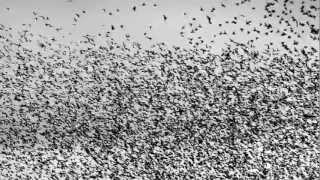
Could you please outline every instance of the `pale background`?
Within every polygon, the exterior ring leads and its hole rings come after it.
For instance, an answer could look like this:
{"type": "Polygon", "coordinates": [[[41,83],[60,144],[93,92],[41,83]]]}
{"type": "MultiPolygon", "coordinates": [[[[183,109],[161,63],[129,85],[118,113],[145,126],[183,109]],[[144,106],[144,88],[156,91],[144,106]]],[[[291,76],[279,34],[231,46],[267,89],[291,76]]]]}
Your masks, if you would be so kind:
{"type": "MultiPolygon", "coordinates": [[[[279,29],[288,28],[284,24],[280,25],[277,23],[279,19],[275,17],[263,20],[265,0],[254,0],[238,7],[233,4],[241,1],[228,0],[219,1],[205,0],[163,0],[159,1],[115,0],[28,0],[0,0],[0,22],[17,30],[28,29],[35,33],[40,32],[45,35],[54,36],[61,41],[68,41],[73,40],[78,41],[81,36],[86,33],[93,34],[104,33],[110,30],[111,23],[115,26],[116,30],[111,32],[111,36],[119,40],[123,39],[126,33],[130,34],[132,40],[142,42],[145,46],[155,42],[165,42],[170,45],[178,45],[187,46],[187,37],[196,37],[200,36],[208,42],[214,39],[214,45],[218,49],[224,45],[231,38],[241,42],[245,42],[257,36],[254,32],[248,35],[245,32],[252,29],[260,23],[269,22],[279,29]],[[56,27],[62,27],[65,29],[58,34],[52,29],[44,26],[45,21],[41,20],[35,21],[32,12],[34,11],[41,15],[50,17],[50,23],[56,27]],[[194,34],[190,34],[190,29],[187,24],[192,21],[192,16],[197,18],[195,25],[200,23],[203,28],[194,34]],[[213,34],[225,30],[231,33],[234,29],[238,34],[234,36],[226,35],[213,38],[213,34]],[[238,25],[224,24],[226,20],[232,21],[233,16],[238,16],[238,25]],[[185,24],[188,31],[183,39],[179,35],[180,29],[185,24]],[[75,13],[79,13],[81,16],[77,25],[72,25],[75,13]],[[209,25],[207,22],[206,15],[212,17],[213,24],[209,25]],[[154,39],[150,41],[146,39],[143,34],[145,32],[154,39]],[[251,26],[246,26],[244,22],[249,20],[253,21],[251,26]],[[32,23],[31,28],[22,26],[23,22],[27,24],[32,23]],[[164,14],[168,15],[168,20],[164,22],[162,16],[164,14]],[[244,27],[245,33],[240,33],[239,28],[244,27]],[[228,7],[226,8],[221,8],[221,1],[228,7]],[[217,10],[213,13],[209,11],[215,6],[217,10]],[[136,12],[131,11],[133,6],[137,6],[136,12]],[[120,24],[124,24],[124,29],[119,28],[120,24]],[[244,18],[239,18],[240,14],[246,15],[244,18]],[[203,7],[205,11],[201,12],[199,7],[203,7]],[[86,11],[86,15],[81,13],[82,9],[86,11]],[[219,22],[223,24],[223,27],[218,27],[219,22]],[[152,7],[155,2],[158,7],[152,7]],[[101,10],[106,8],[106,14],[101,10]],[[146,6],[141,6],[144,1],[146,6]],[[116,12],[117,7],[121,12],[116,12]],[[107,14],[112,11],[112,16],[107,14]],[[183,16],[185,11],[188,16],[183,16]],[[152,24],[152,29],[147,28],[152,24]],[[255,6],[255,10],[250,9],[255,6]],[[8,6],[10,10],[5,10],[8,6]],[[71,31],[72,35],[68,35],[71,31]],[[65,35],[64,39],[61,35],[65,35]]],[[[289,40],[277,34],[273,33],[267,36],[261,34],[259,40],[254,42],[256,46],[261,49],[266,48],[266,43],[272,42],[278,46],[282,40],[292,45],[293,39],[289,40]]],[[[318,41],[311,40],[308,36],[309,28],[300,26],[293,28],[299,31],[305,30],[307,32],[298,40],[301,46],[305,45],[312,46],[319,50],[319,45],[318,41]]],[[[299,9],[302,1],[295,1],[294,5],[288,7],[293,10],[294,16],[301,21],[311,20],[299,14],[299,9]]],[[[319,27],[319,16],[311,22],[319,27]]],[[[282,4],[276,6],[281,12],[282,4]]],[[[317,2],[310,2],[318,7],[317,2]]]]}

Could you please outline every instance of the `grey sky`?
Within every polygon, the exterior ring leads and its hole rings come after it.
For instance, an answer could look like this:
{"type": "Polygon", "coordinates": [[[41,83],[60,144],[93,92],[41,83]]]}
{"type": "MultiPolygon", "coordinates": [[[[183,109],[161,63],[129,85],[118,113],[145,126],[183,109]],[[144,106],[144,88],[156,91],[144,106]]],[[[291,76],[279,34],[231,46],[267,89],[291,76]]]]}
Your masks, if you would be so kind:
{"type": "MultiPolygon", "coordinates": [[[[93,34],[104,33],[110,30],[111,23],[115,26],[116,30],[112,32],[112,36],[118,39],[123,39],[126,33],[130,34],[133,40],[139,41],[146,45],[156,42],[162,41],[170,44],[182,45],[187,46],[186,38],[179,37],[180,28],[184,25],[187,26],[193,17],[197,18],[197,23],[203,26],[201,30],[194,34],[188,34],[185,36],[195,37],[202,36],[205,40],[209,41],[213,39],[213,34],[225,30],[229,33],[235,30],[239,33],[239,28],[243,26],[247,30],[252,31],[254,26],[257,26],[261,22],[268,22],[279,28],[286,28],[285,25],[279,25],[276,18],[272,21],[267,21],[263,20],[264,8],[265,1],[259,0],[255,0],[239,7],[233,4],[240,1],[223,0],[218,1],[206,0],[176,0],[146,1],[146,6],[140,5],[145,1],[128,0],[130,1],[108,0],[72,0],[72,2],[65,0],[0,0],[0,22],[18,29],[22,29],[21,23],[33,23],[31,30],[35,33],[40,32],[46,35],[53,35],[59,37],[72,31],[72,36],[65,36],[67,40],[75,40],[79,39],[78,37],[86,33],[93,34]],[[63,27],[65,30],[58,34],[43,25],[42,21],[34,22],[32,12],[34,11],[45,16],[49,16],[51,24],[57,27],[63,27]],[[76,26],[71,25],[76,12],[79,13],[84,9],[87,15],[81,15],[79,22],[76,26]],[[242,19],[238,19],[238,25],[224,24],[226,20],[231,21],[234,16],[239,16],[242,14],[246,16],[242,19]],[[210,15],[213,20],[213,24],[209,25],[206,19],[206,15],[210,15]],[[145,32],[154,39],[151,41],[147,40],[143,34],[145,32]],[[162,18],[163,13],[169,17],[165,23],[162,18]],[[253,21],[251,26],[245,26],[245,21],[253,21]],[[218,7],[214,13],[210,13],[211,7],[218,7]],[[228,7],[224,9],[221,7],[221,1],[228,7]],[[131,11],[133,6],[137,6],[136,12],[131,11]],[[204,8],[206,12],[200,12],[200,7],[204,8]],[[124,29],[119,28],[120,24],[124,24],[124,29]],[[225,25],[218,27],[219,22],[225,25]],[[158,7],[152,7],[155,2],[158,7]],[[106,8],[106,14],[101,10],[106,8]],[[4,8],[10,7],[9,12],[4,8]],[[250,8],[257,7],[254,11],[250,8]],[[117,7],[121,12],[116,12],[117,7]],[[107,14],[112,11],[112,16],[107,14]],[[152,29],[147,28],[152,24],[152,29]],[[183,12],[187,13],[186,17],[183,12]]],[[[254,43],[259,47],[265,47],[264,43],[271,42],[278,44],[283,40],[289,43],[288,39],[282,38],[274,33],[267,36],[262,35],[259,40],[254,43]]],[[[237,33],[232,39],[244,42],[255,37],[256,34],[237,33]]],[[[299,41],[301,46],[306,45],[312,45],[319,49],[319,44],[306,36],[302,36],[299,41]]],[[[216,37],[214,46],[222,47],[226,41],[227,43],[231,35],[216,37]]],[[[296,1],[296,5],[293,5],[294,13],[295,17],[302,21],[307,20],[299,14],[300,1],[296,1]]],[[[312,22],[319,25],[319,16],[312,22]]],[[[306,27],[294,27],[302,30],[306,27]]],[[[280,4],[277,8],[282,8],[280,4]]]]}

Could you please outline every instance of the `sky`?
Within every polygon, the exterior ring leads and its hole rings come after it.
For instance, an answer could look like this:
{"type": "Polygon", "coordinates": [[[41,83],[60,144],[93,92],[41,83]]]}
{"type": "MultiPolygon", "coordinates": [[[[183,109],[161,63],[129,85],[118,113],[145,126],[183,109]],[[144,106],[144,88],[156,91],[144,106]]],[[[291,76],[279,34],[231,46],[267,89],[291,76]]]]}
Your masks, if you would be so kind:
{"type": "MultiPolygon", "coordinates": [[[[237,0],[221,0],[217,1],[207,0],[163,0],[159,1],[115,0],[30,0],[0,0],[0,22],[17,30],[27,28],[22,26],[23,22],[27,24],[32,23],[32,27],[28,28],[34,33],[40,33],[44,35],[59,37],[64,41],[76,41],[85,34],[92,34],[105,33],[109,31],[112,24],[116,29],[111,32],[111,36],[119,40],[124,40],[126,34],[130,34],[132,40],[140,42],[144,45],[150,45],[156,42],[164,42],[170,45],[188,46],[186,37],[191,37],[196,38],[200,36],[206,41],[214,40],[213,46],[219,48],[224,46],[229,40],[231,36],[227,35],[218,36],[213,39],[214,34],[225,30],[230,33],[235,30],[238,32],[240,27],[246,27],[248,31],[252,31],[254,26],[259,24],[259,22],[267,22],[281,29],[286,28],[284,24],[278,25],[278,18],[263,20],[264,10],[264,4],[269,0],[254,0],[247,2],[239,7],[234,5],[237,0]],[[202,28],[198,32],[194,33],[186,33],[185,37],[180,37],[179,34],[182,26],[186,26],[190,32],[191,28],[187,23],[192,22],[193,16],[197,19],[193,26],[201,24],[202,28]],[[40,15],[46,16],[50,17],[50,24],[56,27],[61,27],[64,29],[59,33],[45,26],[43,20],[34,20],[33,10],[40,15]],[[237,25],[231,24],[223,24],[223,28],[217,25],[223,23],[227,20],[230,21],[236,16],[240,17],[243,15],[242,19],[239,18],[237,25]],[[76,25],[72,25],[76,12],[82,15],[76,25]],[[212,17],[213,24],[207,24],[206,14],[212,17]],[[145,31],[149,37],[154,38],[150,41],[144,37],[145,31]],[[244,26],[246,21],[252,21],[250,26],[244,26]],[[211,7],[217,7],[215,12],[210,12],[211,7]],[[162,20],[164,14],[168,17],[167,21],[162,20]],[[220,8],[223,1],[227,8],[220,8]],[[137,10],[133,12],[132,7],[137,5],[137,10]],[[202,6],[206,11],[202,12],[199,10],[202,6]],[[81,14],[82,10],[86,10],[85,14],[81,14]],[[124,25],[123,30],[118,26],[124,25]],[[252,11],[252,7],[257,8],[252,11]],[[142,6],[143,1],[146,5],[142,6]],[[10,10],[5,9],[9,6],[10,10]],[[104,13],[102,9],[107,10],[104,13]],[[107,14],[111,12],[112,16],[107,14]],[[153,6],[156,2],[157,6],[153,6]],[[115,11],[119,8],[119,12],[115,11]],[[152,26],[151,30],[148,26],[152,26]]],[[[266,43],[271,42],[278,45],[283,40],[287,42],[294,40],[283,39],[279,34],[271,34],[269,35],[262,35],[259,40],[255,41],[255,45],[261,49],[266,47],[266,43]]],[[[240,42],[244,42],[254,38],[257,34],[238,33],[231,38],[240,42]]],[[[312,45],[319,50],[319,43],[310,39],[308,36],[302,36],[299,40],[301,46],[306,45],[312,45]]],[[[308,20],[299,14],[300,1],[294,1],[297,3],[292,7],[294,16],[301,21],[308,20]]],[[[319,16],[312,22],[319,26],[319,16]]],[[[281,9],[281,5],[275,7],[281,9]]],[[[303,29],[304,27],[294,27],[303,29]]]]}

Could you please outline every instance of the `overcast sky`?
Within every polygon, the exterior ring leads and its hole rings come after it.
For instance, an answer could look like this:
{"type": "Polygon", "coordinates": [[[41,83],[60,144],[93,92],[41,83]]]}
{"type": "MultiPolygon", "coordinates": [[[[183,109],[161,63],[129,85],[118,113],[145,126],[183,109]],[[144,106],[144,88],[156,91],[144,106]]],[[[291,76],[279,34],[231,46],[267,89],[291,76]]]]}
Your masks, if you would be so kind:
{"type": "MultiPolygon", "coordinates": [[[[126,33],[130,34],[133,40],[139,41],[147,45],[154,42],[165,42],[172,45],[187,45],[186,38],[181,38],[179,35],[180,30],[183,25],[187,26],[191,22],[193,17],[197,18],[197,24],[201,24],[204,27],[196,33],[185,35],[196,37],[201,36],[208,41],[213,39],[213,34],[223,30],[231,33],[234,29],[239,33],[231,38],[244,42],[257,36],[253,32],[249,35],[239,32],[239,27],[244,27],[248,30],[251,30],[261,22],[266,22],[263,18],[265,0],[254,0],[239,7],[233,4],[241,1],[222,0],[218,1],[208,0],[175,0],[145,1],[146,7],[141,5],[144,1],[130,0],[126,1],[122,0],[71,0],[37,0],[0,0],[0,22],[5,25],[11,26],[17,29],[21,29],[23,23],[33,23],[31,30],[35,33],[40,32],[46,35],[62,36],[62,34],[73,33],[67,37],[76,40],[82,35],[86,33],[93,34],[104,33],[110,30],[111,23],[115,26],[116,30],[112,32],[112,36],[116,38],[124,38],[126,33]],[[34,11],[39,14],[50,17],[50,23],[56,27],[63,27],[65,30],[58,34],[43,25],[44,23],[39,20],[35,22],[32,12],[34,11]],[[223,24],[223,27],[218,27],[218,23],[223,23],[227,20],[231,21],[234,16],[240,16],[242,13],[245,17],[239,19],[237,25],[223,24]],[[76,13],[81,14],[77,26],[72,25],[76,13]],[[207,23],[206,15],[212,17],[213,25],[207,23]],[[151,41],[147,40],[143,34],[145,32],[154,39],[151,41]],[[163,20],[162,14],[167,14],[168,19],[165,23],[163,20]],[[251,26],[245,26],[245,21],[253,21],[251,26]],[[213,13],[209,13],[212,6],[218,9],[213,13]],[[137,6],[136,12],[131,11],[133,6],[137,6]],[[227,8],[220,8],[223,1],[227,8]],[[204,8],[206,12],[200,12],[200,7],[204,8]],[[83,10],[87,11],[85,15],[80,12],[83,10]],[[122,24],[124,25],[124,29],[118,28],[122,24]],[[101,10],[106,8],[106,14],[101,10]],[[117,7],[121,12],[116,12],[117,7]],[[107,14],[112,11],[112,16],[107,14]],[[257,7],[253,11],[252,7],[257,7]],[[151,30],[147,27],[151,25],[151,30]],[[152,6],[156,3],[157,7],[152,6]],[[10,10],[5,9],[9,6],[10,10]],[[183,12],[187,13],[186,17],[183,12]]],[[[265,47],[264,43],[271,42],[278,43],[282,40],[288,41],[288,39],[284,39],[275,34],[266,36],[262,35],[259,40],[254,43],[260,47],[265,47]]],[[[319,43],[311,40],[307,36],[303,36],[299,41],[302,45],[306,44],[311,45],[319,49],[319,43]]],[[[221,47],[231,36],[218,36],[215,40],[215,47],[221,47]]],[[[302,21],[307,20],[299,14],[300,1],[294,1],[297,2],[293,7],[295,17],[302,21]]],[[[286,28],[285,25],[277,25],[278,18],[268,22],[280,28],[286,28]]],[[[319,24],[319,15],[313,22],[319,24]]],[[[281,4],[277,8],[282,9],[281,4]]]]}

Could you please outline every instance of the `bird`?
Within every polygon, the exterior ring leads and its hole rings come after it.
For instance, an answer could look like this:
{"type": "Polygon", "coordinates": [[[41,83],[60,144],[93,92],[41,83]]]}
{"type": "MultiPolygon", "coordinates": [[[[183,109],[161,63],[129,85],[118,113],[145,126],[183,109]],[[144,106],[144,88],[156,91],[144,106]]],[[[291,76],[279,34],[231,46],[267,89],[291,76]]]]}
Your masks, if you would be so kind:
{"type": "Polygon", "coordinates": [[[206,17],[208,21],[209,24],[212,24],[211,17],[207,15],[206,17]]]}
{"type": "Polygon", "coordinates": [[[163,15],[163,20],[166,21],[167,20],[167,16],[165,15],[163,15]]]}

